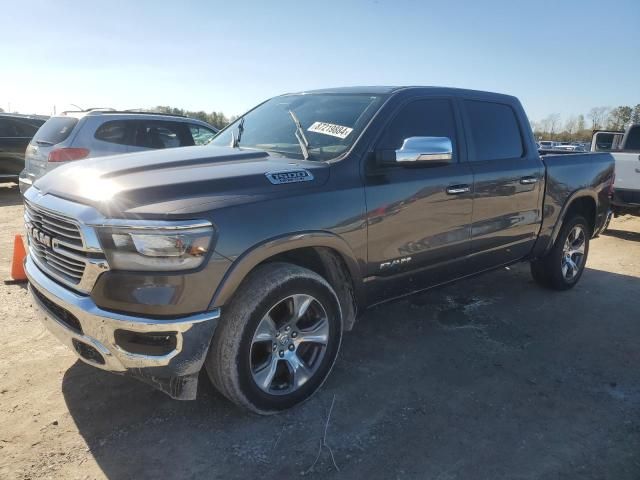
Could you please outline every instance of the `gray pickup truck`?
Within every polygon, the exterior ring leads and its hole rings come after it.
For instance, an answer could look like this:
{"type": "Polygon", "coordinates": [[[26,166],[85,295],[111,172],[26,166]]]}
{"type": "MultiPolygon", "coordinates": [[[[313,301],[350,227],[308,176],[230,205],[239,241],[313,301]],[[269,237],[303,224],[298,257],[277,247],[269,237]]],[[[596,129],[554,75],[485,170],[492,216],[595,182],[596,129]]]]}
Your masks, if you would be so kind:
{"type": "Polygon", "coordinates": [[[353,329],[356,318],[373,305],[520,261],[529,261],[536,282],[558,291],[573,287],[584,272],[591,238],[598,234],[607,217],[615,164],[609,152],[539,157],[527,118],[517,98],[493,93],[434,87],[364,87],[314,91],[278,96],[257,106],[216,135],[210,146],[144,152],[76,162],[59,168],[40,179],[25,192],[25,218],[30,250],[25,263],[31,291],[49,329],[84,361],[101,369],[134,376],[179,399],[194,399],[202,367],[218,390],[230,400],[257,413],[271,413],[294,406],[312,395],[325,381],[338,355],[343,332],[353,329]]]}

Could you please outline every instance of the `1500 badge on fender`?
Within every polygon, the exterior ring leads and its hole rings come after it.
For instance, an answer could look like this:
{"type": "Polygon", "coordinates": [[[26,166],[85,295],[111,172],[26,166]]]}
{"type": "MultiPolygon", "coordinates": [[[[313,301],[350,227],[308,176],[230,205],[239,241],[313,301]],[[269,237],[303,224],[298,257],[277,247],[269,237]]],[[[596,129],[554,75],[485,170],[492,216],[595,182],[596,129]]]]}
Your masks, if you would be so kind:
{"type": "Polygon", "coordinates": [[[273,184],[282,184],[302,182],[306,181],[310,181],[314,179],[313,175],[309,171],[301,169],[302,170],[295,170],[276,172],[270,172],[265,174],[269,181],[273,184]]]}

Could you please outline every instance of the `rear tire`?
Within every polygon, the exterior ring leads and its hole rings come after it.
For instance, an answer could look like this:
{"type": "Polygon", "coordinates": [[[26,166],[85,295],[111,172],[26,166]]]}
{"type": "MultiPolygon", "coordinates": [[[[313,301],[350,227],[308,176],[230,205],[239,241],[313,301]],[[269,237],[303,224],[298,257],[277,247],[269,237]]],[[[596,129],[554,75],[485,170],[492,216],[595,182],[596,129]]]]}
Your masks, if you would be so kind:
{"type": "Polygon", "coordinates": [[[543,287],[558,290],[566,290],[574,287],[582,276],[587,260],[591,233],[588,225],[584,217],[577,215],[565,221],[551,250],[543,257],[531,262],[531,273],[535,281],[543,287]]]}
{"type": "Polygon", "coordinates": [[[294,406],[306,400],[318,390],[328,376],[337,356],[342,336],[342,316],[337,295],[326,280],[310,270],[288,263],[271,263],[257,267],[241,285],[231,301],[224,309],[205,362],[205,368],[214,386],[231,401],[258,414],[271,414],[294,406]]]}

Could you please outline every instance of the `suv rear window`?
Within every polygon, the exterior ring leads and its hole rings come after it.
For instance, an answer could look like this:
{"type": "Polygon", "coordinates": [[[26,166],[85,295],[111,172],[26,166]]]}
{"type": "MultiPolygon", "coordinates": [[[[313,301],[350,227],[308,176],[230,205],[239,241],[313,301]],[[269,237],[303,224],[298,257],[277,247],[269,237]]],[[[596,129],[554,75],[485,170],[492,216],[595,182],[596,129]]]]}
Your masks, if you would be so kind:
{"type": "Polygon", "coordinates": [[[468,100],[464,102],[470,123],[470,128],[475,148],[475,160],[479,161],[521,158],[523,154],[523,148],[520,130],[515,113],[509,105],[482,101],[468,100]]]}
{"type": "Polygon", "coordinates": [[[18,138],[19,137],[32,137],[39,128],[35,126],[18,120],[7,118],[0,118],[0,137],[18,138]]]}
{"type": "Polygon", "coordinates": [[[34,142],[43,142],[53,144],[57,144],[67,139],[78,122],[78,119],[73,117],[52,117],[43,124],[39,129],[33,139],[34,142]]]}

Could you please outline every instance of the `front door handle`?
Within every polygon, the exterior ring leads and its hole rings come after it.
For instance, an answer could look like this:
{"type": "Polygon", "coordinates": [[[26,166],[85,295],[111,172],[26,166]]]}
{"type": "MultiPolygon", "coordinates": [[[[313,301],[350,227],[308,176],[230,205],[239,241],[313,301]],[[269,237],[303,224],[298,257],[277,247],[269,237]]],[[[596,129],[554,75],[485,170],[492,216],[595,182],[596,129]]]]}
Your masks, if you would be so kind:
{"type": "Polygon", "coordinates": [[[456,195],[470,192],[470,188],[469,185],[456,185],[448,187],[447,186],[446,193],[450,195],[456,195]]]}
{"type": "Polygon", "coordinates": [[[534,184],[537,183],[538,179],[537,177],[531,176],[525,176],[520,179],[520,183],[524,185],[534,184]]]}

